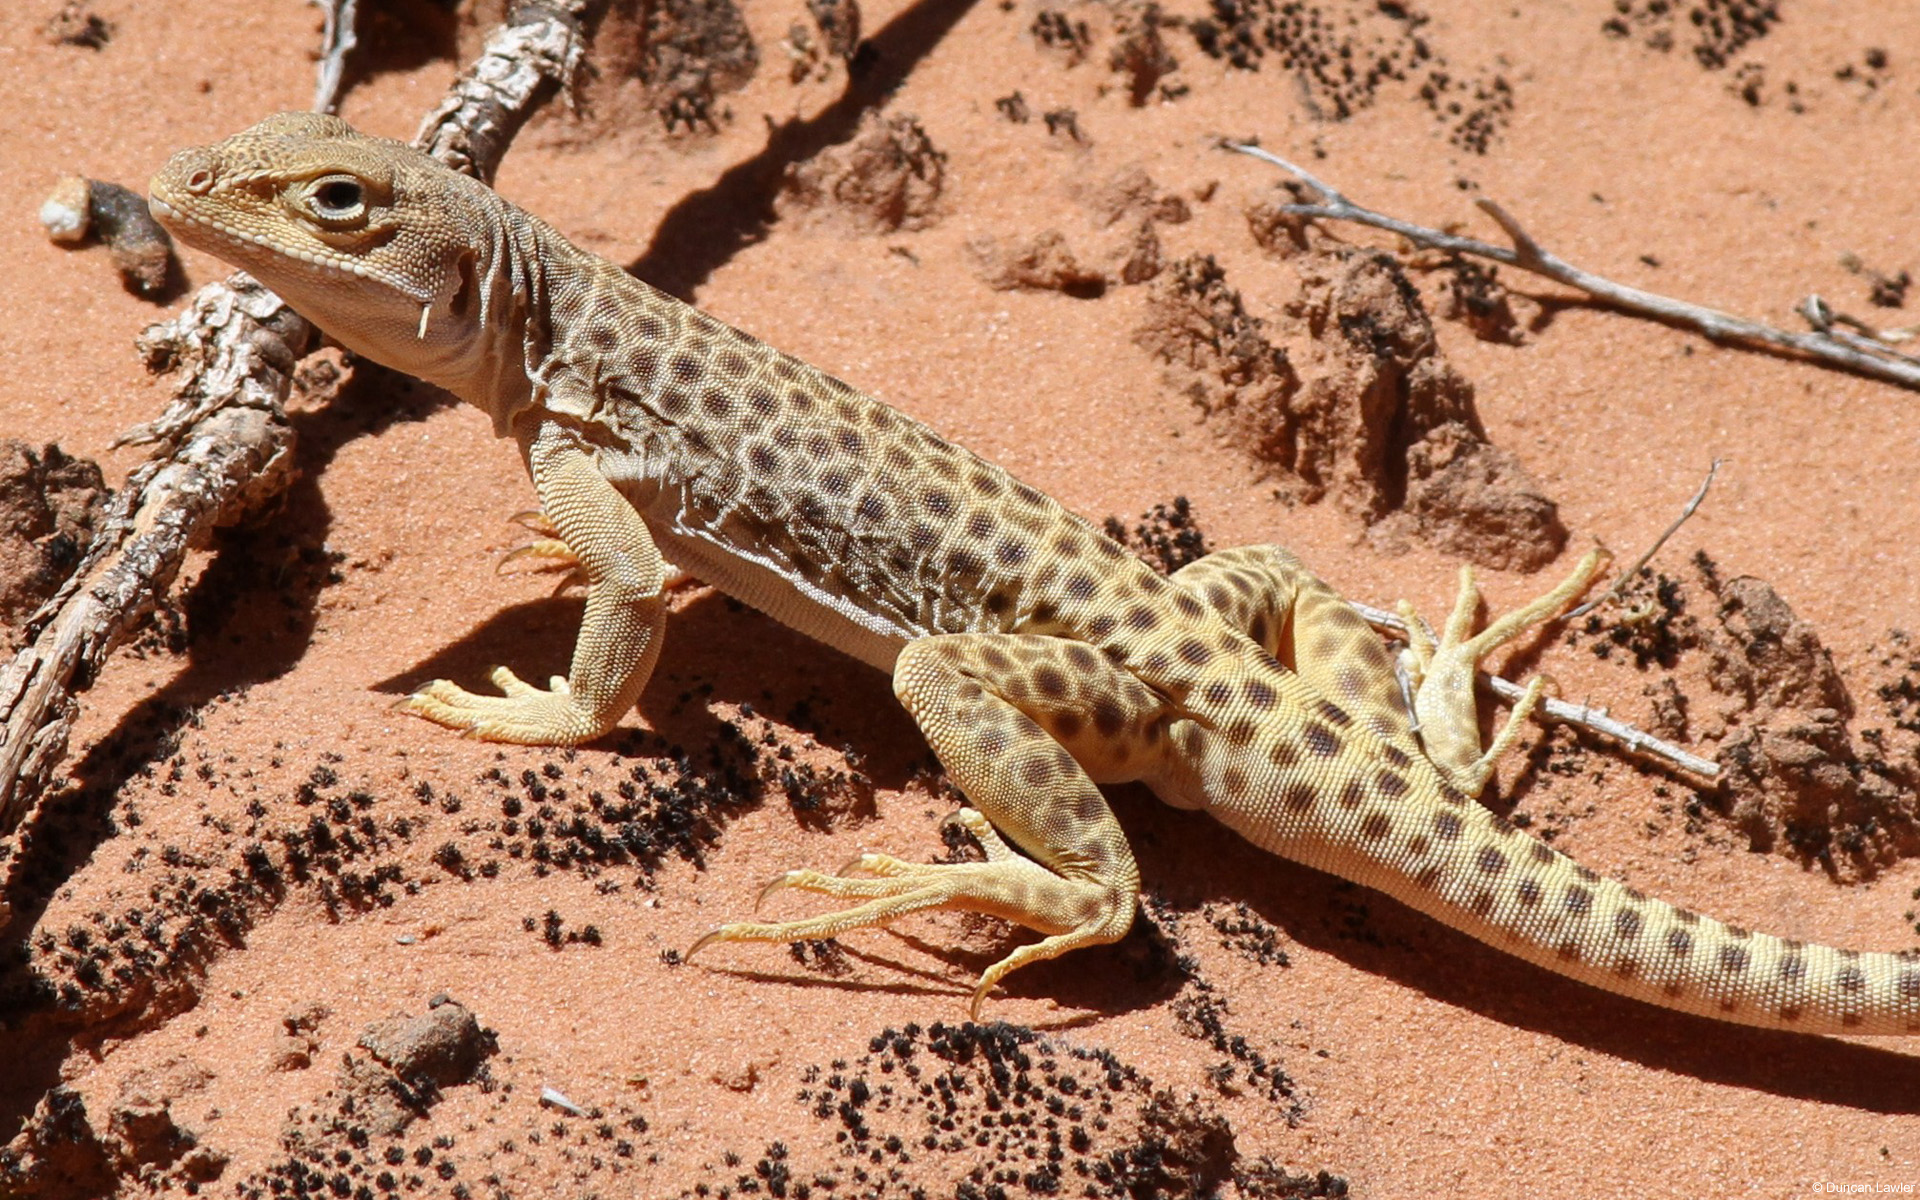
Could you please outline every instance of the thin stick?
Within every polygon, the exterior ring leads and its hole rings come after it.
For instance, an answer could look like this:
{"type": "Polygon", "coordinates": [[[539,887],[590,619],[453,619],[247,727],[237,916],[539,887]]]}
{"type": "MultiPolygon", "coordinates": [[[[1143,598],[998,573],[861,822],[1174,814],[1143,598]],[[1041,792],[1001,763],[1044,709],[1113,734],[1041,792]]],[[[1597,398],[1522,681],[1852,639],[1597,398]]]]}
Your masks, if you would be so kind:
{"type": "Polygon", "coordinates": [[[1614,307],[1698,332],[1718,343],[1730,343],[1795,358],[1811,358],[1869,377],[1920,390],[1920,360],[1870,341],[1816,329],[1813,333],[1796,333],[1621,284],[1566,263],[1540,246],[1511,215],[1489,198],[1478,198],[1476,204],[1498,224],[1513,243],[1510,248],[1417,225],[1359,206],[1303,168],[1257,146],[1222,141],[1221,147],[1251,156],[1284,169],[1321,196],[1320,204],[1284,204],[1282,212],[1311,218],[1348,221],[1397,233],[1415,244],[1507,264],[1566,285],[1614,307]]]}
{"type": "MultiPolygon", "coordinates": [[[[1552,720],[1585,728],[1616,740],[1632,752],[1653,757],[1710,780],[1718,779],[1721,770],[1716,763],[1689,752],[1610,716],[1605,708],[1587,705],[1574,705],[1549,695],[1542,697],[1537,712],[1552,720]]],[[[1370,625],[1405,636],[1408,627],[1397,614],[1361,603],[1348,601],[1370,625]]],[[[1525,687],[1496,675],[1476,671],[1476,677],[1486,681],[1493,692],[1511,705],[1525,693],[1525,687]]]]}
{"type": "Polygon", "coordinates": [[[1700,486],[1678,516],[1659,536],[1648,550],[1635,562],[1619,574],[1608,588],[1598,596],[1581,604],[1565,614],[1566,620],[1583,616],[1614,596],[1640,569],[1647,565],[1671,537],[1697,510],[1705,498],[1723,460],[1716,458],[1711,462],[1709,471],[1700,486]]]}
{"type": "Polygon", "coordinates": [[[322,51],[313,105],[314,112],[333,113],[337,110],[346,57],[357,45],[357,0],[315,0],[323,9],[322,51]]]}

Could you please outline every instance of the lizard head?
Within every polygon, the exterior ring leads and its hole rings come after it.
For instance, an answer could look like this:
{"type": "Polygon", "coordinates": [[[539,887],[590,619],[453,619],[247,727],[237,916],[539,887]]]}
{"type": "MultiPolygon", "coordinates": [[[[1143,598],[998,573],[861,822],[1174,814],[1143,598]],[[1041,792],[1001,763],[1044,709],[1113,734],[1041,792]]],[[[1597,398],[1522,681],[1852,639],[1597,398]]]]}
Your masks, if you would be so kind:
{"type": "Polygon", "coordinates": [[[485,189],[401,142],[361,134],[337,117],[283,112],[215,145],[179,150],[150,182],[150,207],[155,217],[178,238],[250,272],[349,348],[380,361],[451,385],[474,331],[477,248],[470,230],[485,227],[460,210],[485,189]]]}

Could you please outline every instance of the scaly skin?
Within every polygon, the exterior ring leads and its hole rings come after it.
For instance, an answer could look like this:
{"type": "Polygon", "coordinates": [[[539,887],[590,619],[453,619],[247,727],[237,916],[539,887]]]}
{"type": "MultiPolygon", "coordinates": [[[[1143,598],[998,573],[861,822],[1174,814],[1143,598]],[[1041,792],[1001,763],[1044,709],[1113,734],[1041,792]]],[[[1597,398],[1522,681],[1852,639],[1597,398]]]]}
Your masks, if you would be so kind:
{"type": "Polygon", "coordinates": [[[589,597],[569,676],[541,690],[498,668],[499,697],[436,681],[404,702],[421,716],[489,740],[572,745],[608,732],[636,701],[659,651],[668,560],[796,628],[892,674],[896,691],[971,804],[960,816],[988,850],[985,863],[917,865],[867,854],[854,875],[791,871],[779,884],[859,902],[815,920],[722,926],[701,943],[826,937],[932,907],[995,913],[1045,934],[984,972],[974,1002],[1017,966],[1123,936],[1137,909],[1138,875],[1127,841],[1096,784],[1140,779],[1175,806],[1206,810],[1265,849],[1386,892],[1453,927],[1560,974],[1666,1007],[1749,1024],[1826,1032],[1905,1033],[1920,1028],[1920,961],[1799,943],[1727,926],[1600,877],[1473,802],[1506,738],[1482,754],[1470,686],[1477,659],[1583,590],[1599,567],[1591,555],[1556,592],[1471,639],[1472,581],[1439,646],[1414,645],[1417,736],[1383,643],[1331,589],[1276,546],[1221,552],[1164,579],[1053,500],[879,401],[628,277],[482,186],[397,142],[363,136],[333,117],[289,113],[211,147],[181,150],[152,182],[153,211],[179,237],[251,271],[352,350],[455,391],[520,443],[552,534],[541,556],[576,561],[589,597]]]}

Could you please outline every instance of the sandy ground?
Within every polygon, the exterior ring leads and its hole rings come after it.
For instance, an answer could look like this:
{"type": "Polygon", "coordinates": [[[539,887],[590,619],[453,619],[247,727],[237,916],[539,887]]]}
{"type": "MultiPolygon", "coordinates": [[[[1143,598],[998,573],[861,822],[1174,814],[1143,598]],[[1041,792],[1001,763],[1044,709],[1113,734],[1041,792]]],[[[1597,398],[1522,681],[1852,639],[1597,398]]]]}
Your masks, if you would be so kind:
{"type": "MultiPolygon", "coordinates": [[[[1816,1196],[1825,1185],[1920,1186],[1920,1070],[1905,1039],[1848,1042],[1731,1027],[1622,1002],[1523,965],[1379,897],[1262,855],[1206,820],[1117,788],[1161,931],[1020,973],[984,1014],[1021,1029],[956,1033],[974,974],[1008,944],[1000,929],[937,916],[819,952],[728,946],[680,966],[680,952],[787,866],[836,864],[865,849],[935,856],[949,800],[883,678],[698,588],[680,598],[660,671],[622,737],[569,754],[475,745],[387,709],[411,685],[507,661],[531,677],[561,669],[579,610],[538,578],[493,573],[532,495],[514,455],[472,411],[370,370],[333,397],[296,402],[303,479],[274,518],[199,557],[162,630],[119,656],[88,695],[63,828],[16,897],[0,1026],[0,1141],[77,1095],[90,1133],[65,1125],[81,1177],[20,1176],[28,1194],[134,1193],[548,1195],[1184,1194],[1816,1196]],[[368,1133],[362,1031],[447,993],[491,1032],[483,1079],[450,1083],[401,1134],[368,1133]],[[642,822],[695,814],[645,855],[606,850],[601,814],[626,784],[642,822]],[[1036,1098],[1005,1103],[987,1071],[1030,1028],[1036,1098]],[[947,1128],[920,1087],[943,1069],[961,1082],[947,1128]],[[540,1103],[546,1086],[591,1116],[540,1103]]],[[[1844,254],[1889,277],[1916,268],[1910,134],[1920,116],[1920,9],[1783,0],[1752,41],[1695,54],[1736,5],[1699,3],[1706,24],[1608,0],[1434,5],[1420,34],[1454,81],[1431,105],[1412,81],[1385,80],[1341,119],[1331,91],[1269,50],[1252,71],[1205,53],[1189,25],[1160,29],[1177,64],[1136,107],[1109,57],[1130,9],[1003,3],[873,0],[862,13],[885,115],[913,114],[944,159],[940,198],[920,227],[872,231],[827,208],[794,208],[746,238],[766,200],[769,129],[793,119],[846,139],[844,65],[792,80],[782,39],[809,15],[799,3],[746,5],[760,68],[721,100],[717,130],[665,133],[636,82],[608,72],[586,117],[545,114],[507,157],[499,188],[585,245],[902,407],[1087,514],[1127,519],[1184,494],[1212,546],[1281,541],[1355,598],[1446,611],[1457,558],[1415,538],[1396,552],[1335,497],[1307,505],[1201,413],[1136,340],[1158,284],[1104,286],[1096,295],[990,288],[976,246],[1052,228],[1087,237],[1086,191],[1135,164],[1193,215],[1157,228],[1166,261],[1211,253],[1254,315],[1279,322],[1296,277],[1249,236],[1247,206],[1274,197],[1274,171],[1210,147],[1214,135],[1256,136],[1381,210],[1492,234],[1470,197],[1494,196],[1561,255],[1627,282],[1787,324],[1805,294],[1891,325],[1844,254]],[[1032,117],[1016,123],[994,102],[1019,91],[1032,117]],[[1511,105],[1472,96],[1497,75],[1511,105]],[[1042,117],[1073,109],[1079,140],[1042,117]]],[[[1557,502],[1572,545],[1647,546],[1721,455],[1716,489],[1660,559],[1678,577],[1694,552],[1772,585],[1827,646],[1867,725],[1904,668],[1889,639],[1920,607],[1915,394],[1572,302],[1511,346],[1435,318],[1441,350],[1474,388],[1485,431],[1557,502]]],[[[0,434],[98,459],[114,483],[140,456],[110,442],[165,402],[130,342],[167,310],[123,291],[101,251],[50,246],[32,218],[57,176],[73,170],[139,187],[169,152],[310,102],[318,15],[290,0],[224,5],[95,0],[112,38],[98,50],[43,39],[56,0],[0,5],[0,250],[14,279],[0,324],[0,434]]],[[[1759,929],[1877,949],[1913,946],[1920,867],[1891,852],[1872,870],[1826,871],[1784,845],[1763,853],[1693,784],[1564,733],[1530,735],[1488,796],[1606,875],[1759,929]]],[[[458,66],[451,35],[376,43],[378,72],[354,71],[342,113],[364,129],[406,138],[458,66]]],[[[1650,723],[1657,679],[1673,674],[1712,733],[1699,654],[1668,669],[1590,653],[1592,639],[1548,641],[1526,659],[1572,695],[1650,723]]],[[[1403,25],[1368,3],[1299,6],[1360,40],[1403,25]]],[[[1542,590],[1571,554],[1536,575],[1482,573],[1496,609],[1542,590]]],[[[221,263],[186,254],[193,285],[225,277],[221,263]]]]}

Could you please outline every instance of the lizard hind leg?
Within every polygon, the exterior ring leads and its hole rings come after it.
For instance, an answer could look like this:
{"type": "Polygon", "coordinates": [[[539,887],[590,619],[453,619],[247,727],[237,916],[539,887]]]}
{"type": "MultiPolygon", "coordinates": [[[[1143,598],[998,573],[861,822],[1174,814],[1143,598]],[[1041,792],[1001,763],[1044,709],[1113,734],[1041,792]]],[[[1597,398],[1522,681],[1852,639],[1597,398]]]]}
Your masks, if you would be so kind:
{"type": "Polygon", "coordinates": [[[1408,604],[1399,606],[1409,628],[1409,649],[1403,657],[1414,683],[1414,705],[1425,755],[1451,784],[1472,797],[1482,792],[1498,760],[1512,744],[1543,694],[1546,679],[1534,678],[1490,746],[1482,753],[1474,686],[1479,661],[1531,628],[1553,618],[1572,600],[1589,587],[1608,559],[1602,550],[1589,551],[1558,586],[1530,603],[1494,619],[1476,635],[1471,626],[1480,597],[1470,568],[1462,566],[1458,596],[1437,644],[1426,633],[1408,604]]]}
{"type": "Polygon", "coordinates": [[[1275,545],[1256,545],[1220,551],[1187,565],[1170,578],[1195,595],[1328,699],[1334,701],[1376,736],[1407,751],[1419,752],[1393,658],[1380,637],[1348,602],[1290,552],[1275,545]]]}
{"type": "Polygon", "coordinates": [[[804,870],[780,876],[768,890],[798,890],[862,902],[821,916],[777,923],[738,923],[721,926],[700,939],[693,951],[718,941],[781,942],[828,937],[926,910],[963,910],[1000,917],[1040,932],[1044,939],[1020,946],[982,973],[972,999],[974,1014],[991,988],[1013,970],[1087,946],[1117,941],[1130,928],[1138,902],[1139,873],[1126,838],[1093,779],[1133,779],[1151,767],[1164,721],[1160,698],[1083,643],[1037,635],[953,634],[910,642],[895,665],[895,689],[970,804],[956,815],[988,851],[986,862],[914,864],[884,855],[861,855],[840,875],[804,870]]]}

